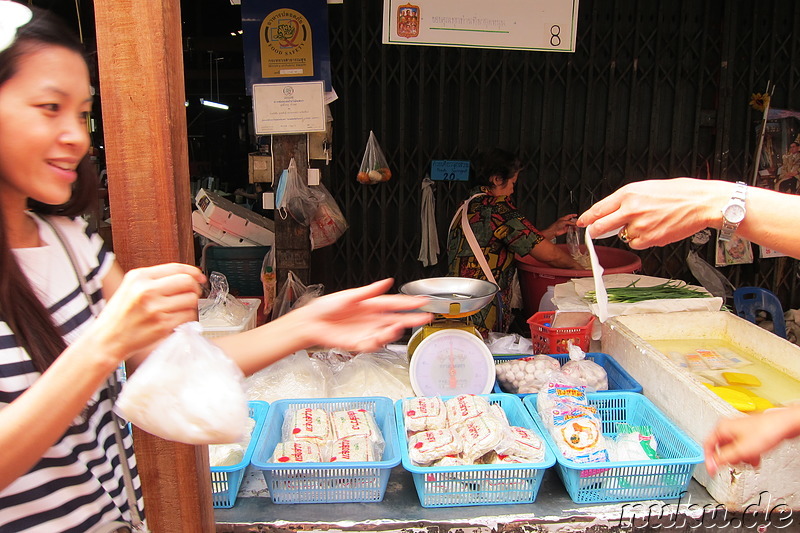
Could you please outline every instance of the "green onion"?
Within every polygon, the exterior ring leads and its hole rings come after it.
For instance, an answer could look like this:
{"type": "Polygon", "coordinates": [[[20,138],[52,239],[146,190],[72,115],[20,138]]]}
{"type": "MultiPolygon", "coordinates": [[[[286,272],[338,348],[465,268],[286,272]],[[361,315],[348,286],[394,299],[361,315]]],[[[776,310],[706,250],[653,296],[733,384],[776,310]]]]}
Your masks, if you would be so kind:
{"type": "MultiPolygon", "coordinates": [[[[666,282],[658,285],[646,287],[639,287],[635,284],[641,280],[637,280],[624,287],[612,288],[607,289],[609,303],[634,303],[647,300],[662,299],[687,298],[705,298],[712,296],[706,292],[689,287],[679,280],[669,280],[666,282]]],[[[587,291],[584,296],[584,299],[592,303],[597,303],[596,291],[587,291]]]]}

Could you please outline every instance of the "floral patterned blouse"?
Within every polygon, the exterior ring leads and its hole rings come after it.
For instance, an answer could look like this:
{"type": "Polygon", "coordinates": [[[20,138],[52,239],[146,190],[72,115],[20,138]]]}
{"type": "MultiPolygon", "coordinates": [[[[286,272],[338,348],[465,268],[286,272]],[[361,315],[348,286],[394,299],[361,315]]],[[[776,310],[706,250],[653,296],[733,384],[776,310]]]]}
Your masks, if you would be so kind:
{"type": "MultiPolygon", "coordinates": [[[[511,310],[511,285],[516,269],[514,258],[516,254],[525,256],[545,237],[515,207],[508,196],[493,196],[488,193],[488,187],[480,187],[472,190],[470,195],[485,193],[471,200],[468,207],[468,219],[477,241],[499,286],[502,303],[502,322],[498,323],[497,299],[470,317],[475,325],[485,337],[489,331],[508,331],[512,317],[511,310]]],[[[473,254],[461,228],[461,218],[458,217],[448,235],[448,274],[452,276],[487,279],[473,254]]]]}

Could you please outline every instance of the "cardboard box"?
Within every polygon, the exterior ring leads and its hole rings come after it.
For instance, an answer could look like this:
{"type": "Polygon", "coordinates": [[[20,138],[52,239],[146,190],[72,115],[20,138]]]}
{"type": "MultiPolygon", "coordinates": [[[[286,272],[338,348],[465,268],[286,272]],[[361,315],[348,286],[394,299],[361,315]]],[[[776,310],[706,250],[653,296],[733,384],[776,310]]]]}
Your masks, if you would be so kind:
{"type": "MultiPolygon", "coordinates": [[[[689,370],[678,367],[663,353],[654,347],[649,341],[676,339],[720,339],[749,354],[756,354],[761,361],[794,379],[800,379],[800,347],[793,344],[729,312],[687,311],[683,312],[645,314],[613,317],[603,324],[602,351],[611,355],[642,385],[644,394],[697,442],[702,443],[722,418],[745,416],[700,383],[689,370]]],[[[794,510],[800,508],[800,464],[795,460],[800,452],[800,437],[784,442],[763,456],[759,467],[744,465],[722,467],[712,479],[703,465],[696,467],[694,476],[708,491],[713,498],[732,510],[753,509],[769,510],[779,503],[784,503],[794,510]]],[[[748,372],[745,366],[740,372],[748,372]]]]}
{"type": "Polygon", "coordinates": [[[272,183],[274,178],[273,164],[271,155],[263,155],[257,152],[248,154],[248,171],[249,183],[272,183]]]}
{"type": "Polygon", "coordinates": [[[253,244],[265,246],[272,246],[275,242],[275,230],[274,221],[257,214],[242,206],[225,199],[220,196],[205,189],[200,189],[197,194],[195,200],[199,211],[208,224],[226,233],[249,241],[253,244]]]}

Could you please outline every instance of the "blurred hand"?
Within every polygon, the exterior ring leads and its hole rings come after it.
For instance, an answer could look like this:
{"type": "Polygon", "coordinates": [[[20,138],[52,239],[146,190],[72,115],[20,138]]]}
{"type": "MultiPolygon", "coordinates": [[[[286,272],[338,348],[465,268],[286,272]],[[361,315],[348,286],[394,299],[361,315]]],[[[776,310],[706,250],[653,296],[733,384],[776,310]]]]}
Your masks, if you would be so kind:
{"type": "Polygon", "coordinates": [[[91,327],[91,334],[107,351],[108,355],[122,361],[141,352],[147,353],[159,342],[166,338],[180,324],[197,319],[198,299],[201,293],[201,284],[205,282],[205,277],[198,268],[180,263],[171,263],[131,270],[125,274],[119,286],[91,327]]]}
{"type": "Polygon", "coordinates": [[[761,454],[771,449],[786,437],[792,426],[789,422],[791,414],[790,409],[776,409],[733,419],[721,420],[712,433],[704,442],[705,463],[710,475],[714,475],[719,466],[729,464],[733,465],[744,463],[759,466],[761,454]]]}
{"type": "Polygon", "coordinates": [[[426,298],[396,294],[390,295],[384,294],[393,284],[393,279],[386,279],[362,287],[341,291],[323,296],[291,312],[305,324],[312,344],[341,348],[356,351],[370,351],[375,350],[400,337],[405,329],[429,323],[433,318],[433,314],[421,312],[401,312],[415,310],[427,302],[426,298]]]}

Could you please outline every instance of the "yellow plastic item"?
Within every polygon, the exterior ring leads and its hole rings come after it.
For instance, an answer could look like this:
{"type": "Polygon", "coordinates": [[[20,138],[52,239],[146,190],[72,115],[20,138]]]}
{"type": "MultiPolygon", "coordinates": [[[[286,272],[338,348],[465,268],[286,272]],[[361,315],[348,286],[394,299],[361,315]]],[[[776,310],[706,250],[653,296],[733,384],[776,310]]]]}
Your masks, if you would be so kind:
{"type": "Polygon", "coordinates": [[[766,399],[758,396],[756,396],[751,398],[755,405],[757,411],[761,411],[776,407],[773,403],[766,399]]]}
{"type": "Polygon", "coordinates": [[[762,384],[760,380],[755,376],[746,373],[732,372],[723,372],[722,375],[730,385],[737,385],[755,387],[760,387],[762,384]]]}
{"type": "Polygon", "coordinates": [[[738,385],[727,385],[726,388],[728,388],[747,395],[747,396],[754,397],[758,397],[756,393],[745,387],[738,385]]]}
{"type": "Polygon", "coordinates": [[[756,410],[756,405],[751,396],[726,387],[719,387],[713,386],[708,388],[717,395],[738,410],[744,412],[751,412],[756,410]]]}

